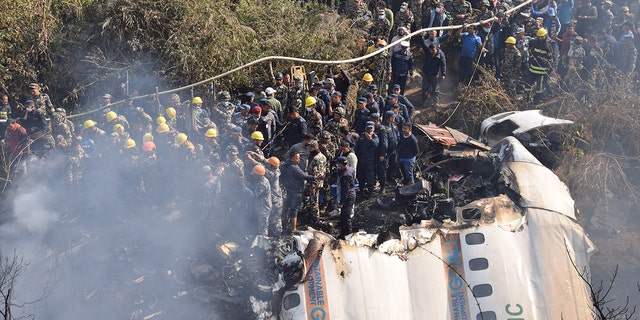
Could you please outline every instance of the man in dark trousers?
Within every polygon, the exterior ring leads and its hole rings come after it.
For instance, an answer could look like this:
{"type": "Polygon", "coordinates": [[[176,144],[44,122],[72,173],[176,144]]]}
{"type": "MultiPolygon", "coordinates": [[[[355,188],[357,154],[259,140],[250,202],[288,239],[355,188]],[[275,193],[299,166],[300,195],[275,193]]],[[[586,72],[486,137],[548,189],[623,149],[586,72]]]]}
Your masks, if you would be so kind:
{"type": "Polygon", "coordinates": [[[445,79],[446,73],[446,58],[443,51],[433,44],[430,44],[425,50],[425,54],[423,66],[422,98],[425,102],[425,105],[436,105],[439,99],[439,81],[445,79]]]}
{"type": "Polygon", "coordinates": [[[340,200],[337,207],[340,209],[340,226],[341,232],[337,239],[344,239],[348,235],[352,233],[352,226],[351,221],[356,197],[355,182],[355,170],[347,165],[347,159],[344,157],[340,157],[335,160],[339,170],[338,174],[339,178],[340,192],[340,200]]]}

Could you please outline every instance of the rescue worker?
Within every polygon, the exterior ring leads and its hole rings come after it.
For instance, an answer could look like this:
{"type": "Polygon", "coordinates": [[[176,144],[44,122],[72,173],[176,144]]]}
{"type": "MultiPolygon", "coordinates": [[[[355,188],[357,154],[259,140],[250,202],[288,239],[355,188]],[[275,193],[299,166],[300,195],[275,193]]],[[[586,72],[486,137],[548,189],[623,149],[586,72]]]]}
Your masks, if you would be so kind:
{"type": "Polygon", "coordinates": [[[9,99],[8,95],[3,93],[4,94],[0,94],[0,139],[4,139],[4,137],[8,123],[7,124],[9,118],[10,119],[12,114],[11,107],[9,103],[9,99]]]}
{"type": "Polygon", "coordinates": [[[396,95],[398,100],[399,105],[403,105],[406,110],[407,122],[408,120],[409,122],[412,117],[415,110],[415,107],[407,97],[401,94],[400,95],[401,89],[400,85],[394,83],[391,93],[396,95]]]}
{"type": "Polygon", "coordinates": [[[323,128],[323,120],[322,116],[316,109],[316,100],[314,97],[308,96],[305,102],[305,106],[307,123],[309,133],[317,138],[322,130],[323,128]]]}
{"type": "Polygon", "coordinates": [[[331,133],[338,139],[339,137],[338,133],[340,127],[345,126],[350,126],[347,120],[344,116],[344,109],[341,107],[337,107],[339,108],[334,109],[333,116],[327,123],[323,129],[331,133]]]}
{"type": "Polygon", "coordinates": [[[260,164],[258,164],[253,167],[252,172],[254,179],[251,184],[252,188],[250,189],[245,186],[244,187],[245,192],[250,195],[250,197],[254,199],[254,209],[255,216],[250,218],[256,218],[258,223],[257,234],[267,237],[269,234],[269,219],[272,209],[271,187],[269,181],[265,176],[266,170],[264,166],[260,164]]]}
{"type": "Polygon", "coordinates": [[[534,93],[534,103],[539,103],[542,97],[548,90],[549,86],[548,82],[550,73],[552,72],[553,58],[553,54],[550,42],[547,36],[547,29],[541,28],[537,30],[536,38],[529,42],[529,53],[530,51],[528,75],[527,83],[532,87],[535,83],[534,93]]]}
{"type": "Polygon", "coordinates": [[[55,110],[49,96],[45,93],[41,93],[41,86],[36,83],[30,83],[29,87],[31,91],[31,95],[30,100],[34,101],[36,108],[39,112],[47,117],[51,116],[55,110]]]}
{"type": "Polygon", "coordinates": [[[369,121],[369,116],[371,112],[366,108],[367,100],[366,98],[362,97],[357,99],[357,107],[354,114],[354,120],[350,128],[356,132],[363,132],[365,128],[367,121],[369,121]]]}
{"type": "Polygon", "coordinates": [[[446,58],[444,52],[435,45],[429,45],[425,54],[423,66],[422,97],[426,105],[430,105],[434,106],[438,103],[440,95],[439,88],[439,81],[444,80],[446,75],[446,58]]]}
{"type": "MultiPolygon", "coordinates": [[[[399,134],[395,120],[396,114],[391,110],[389,110],[384,113],[384,125],[386,133],[387,141],[387,145],[386,152],[384,156],[385,165],[386,171],[386,177],[387,181],[392,183],[392,185],[395,185],[395,179],[397,176],[398,167],[397,166],[397,145],[399,134]]],[[[382,185],[384,184],[381,182],[379,183],[382,185]]]]}
{"type": "Polygon", "coordinates": [[[451,15],[453,19],[452,25],[461,25],[468,21],[472,20],[473,14],[473,8],[470,2],[463,0],[453,0],[451,6],[452,4],[451,15]]]}
{"type": "Polygon", "coordinates": [[[369,30],[369,37],[374,41],[381,39],[385,40],[385,41],[389,38],[389,34],[392,24],[387,18],[385,14],[385,10],[379,10],[377,16],[369,30]]]}
{"type": "Polygon", "coordinates": [[[359,86],[358,92],[357,96],[361,97],[362,96],[369,92],[368,89],[371,84],[373,84],[374,79],[371,73],[365,73],[363,76],[362,81],[359,86]]]}
{"type": "Polygon", "coordinates": [[[231,97],[228,91],[220,91],[217,95],[217,102],[212,106],[210,117],[217,127],[221,127],[230,122],[232,117],[235,110],[235,106],[230,102],[231,97]]]}
{"type": "Polygon", "coordinates": [[[360,136],[356,143],[356,156],[358,159],[358,163],[356,175],[361,185],[360,190],[364,193],[365,197],[369,197],[373,193],[375,186],[375,173],[376,151],[379,141],[378,137],[374,132],[375,125],[371,120],[365,123],[365,129],[360,134],[360,136]]]}
{"type": "Polygon", "coordinates": [[[522,55],[516,47],[516,39],[513,37],[508,37],[505,41],[506,46],[502,55],[501,70],[501,80],[505,89],[510,96],[515,97],[517,85],[520,75],[520,69],[522,61],[522,55]]]}
{"type": "Polygon", "coordinates": [[[326,174],[328,166],[327,158],[325,156],[319,149],[318,141],[314,140],[309,142],[308,149],[310,154],[309,158],[309,162],[306,170],[307,174],[314,176],[321,177],[321,179],[315,179],[307,183],[305,187],[304,198],[304,207],[309,214],[312,222],[315,225],[323,225],[319,220],[319,197],[320,191],[324,186],[324,178],[326,174]]]}
{"type": "Polygon", "coordinates": [[[386,184],[386,173],[387,161],[386,154],[388,146],[388,140],[386,128],[380,121],[380,116],[377,112],[370,115],[370,119],[374,124],[374,131],[377,136],[379,140],[378,145],[375,151],[376,157],[375,171],[376,179],[379,185],[378,191],[381,193],[383,192],[386,184]]]}
{"type": "Polygon", "coordinates": [[[288,146],[291,146],[302,141],[303,137],[307,134],[307,123],[305,119],[300,116],[297,108],[289,108],[288,113],[289,122],[287,124],[283,129],[282,132],[285,141],[288,146]]]}
{"type": "Polygon", "coordinates": [[[394,16],[394,24],[399,27],[403,26],[408,29],[406,30],[411,33],[411,26],[414,22],[414,15],[409,8],[408,3],[406,2],[402,2],[402,3],[399,10],[394,16]]]}
{"type": "Polygon", "coordinates": [[[271,237],[278,237],[282,232],[282,223],[283,193],[280,184],[280,179],[281,173],[279,168],[280,164],[280,160],[276,157],[271,157],[267,159],[258,154],[249,152],[248,157],[255,165],[262,163],[265,167],[267,169],[264,176],[270,181],[272,208],[268,223],[269,227],[268,234],[271,237]]]}
{"type": "Polygon", "coordinates": [[[281,184],[286,192],[283,205],[283,234],[291,234],[291,232],[296,231],[298,212],[299,211],[303,201],[303,193],[305,181],[310,181],[314,179],[319,179],[319,177],[315,177],[306,173],[299,167],[300,159],[300,154],[294,151],[290,154],[288,159],[281,165],[281,184]]]}
{"type": "Polygon", "coordinates": [[[217,141],[218,137],[218,133],[217,129],[209,128],[205,133],[205,144],[203,147],[204,155],[207,159],[210,165],[218,165],[221,159],[220,155],[221,147],[217,141]]]}
{"type": "Polygon", "coordinates": [[[401,88],[401,94],[404,94],[404,90],[408,77],[413,76],[413,54],[409,51],[410,43],[409,41],[402,41],[401,44],[402,49],[397,52],[393,52],[391,56],[392,80],[392,84],[399,84],[401,88]]]}
{"type": "Polygon", "coordinates": [[[339,178],[338,183],[340,186],[340,199],[338,203],[338,207],[340,210],[340,223],[339,223],[341,232],[337,238],[340,239],[345,239],[346,236],[352,233],[352,227],[351,220],[354,212],[354,208],[356,197],[355,180],[356,182],[355,172],[353,168],[347,165],[347,159],[344,157],[339,157],[336,161],[339,170],[338,172],[339,178]]]}

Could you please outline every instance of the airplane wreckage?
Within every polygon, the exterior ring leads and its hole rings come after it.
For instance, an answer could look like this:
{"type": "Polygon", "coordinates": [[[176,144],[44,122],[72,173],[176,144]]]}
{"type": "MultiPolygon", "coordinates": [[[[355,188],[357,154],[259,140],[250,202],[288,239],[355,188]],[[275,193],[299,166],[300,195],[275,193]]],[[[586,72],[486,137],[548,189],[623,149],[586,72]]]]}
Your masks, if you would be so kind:
{"type": "MultiPolygon", "coordinates": [[[[353,221],[355,233],[339,241],[328,233],[310,228],[281,238],[247,237],[242,240],[217,239],[209,257],[184,259],[175,263],[189,266],[180,276],[177,267],[163,269],[137,265],[132,276],[130,265],[127,269],[125,289],[98,283],[79,294],[81,301],[90,301],[98,296],[117,295],[119,306],[131,313],[130,319],[475,319],[594,319],[590,294],[585,280],[589,277],[589,259],[595,248],[577,221],[573,201],[565,184],[527,150],[517,138],[507,137],[476,140],[457,130],[429,125],[413,125],[423,151],[417,163],[418,183],[400,187],[359,203],[353,221]],[[153,296],[142,286],[161,287],[166,293],[163,297],[153,296]],[[192,311],[197,306],[214,306],[204,313],[192,311]],[[124,302],[125,297],[135,296],[135,303],[124,302]],[[119,289],[135,294],[116,293],[119,289]]],[[[136,248],[118,245],[118,260],[128,263],[136,248]]],[[[68,255],[81,254],[82,248],[76,246],[68,255]]],[[[121,233],[132,232],[129,227],[121,233]]]]}

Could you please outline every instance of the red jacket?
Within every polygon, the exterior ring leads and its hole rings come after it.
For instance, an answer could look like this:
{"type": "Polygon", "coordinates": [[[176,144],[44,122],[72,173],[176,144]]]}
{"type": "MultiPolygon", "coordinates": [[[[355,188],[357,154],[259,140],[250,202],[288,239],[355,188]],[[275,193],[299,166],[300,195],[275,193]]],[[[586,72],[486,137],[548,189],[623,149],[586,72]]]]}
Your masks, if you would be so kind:
{"type": "Polygon", "coordinates": [[[25,128],[18,123],[14,123],[8,127],[6,131],[6,135],[5,139],[9,149],[12,158],[15,158],[21,154],[26,148],[28,140],[27,141],[28,136],[25,128]]]}

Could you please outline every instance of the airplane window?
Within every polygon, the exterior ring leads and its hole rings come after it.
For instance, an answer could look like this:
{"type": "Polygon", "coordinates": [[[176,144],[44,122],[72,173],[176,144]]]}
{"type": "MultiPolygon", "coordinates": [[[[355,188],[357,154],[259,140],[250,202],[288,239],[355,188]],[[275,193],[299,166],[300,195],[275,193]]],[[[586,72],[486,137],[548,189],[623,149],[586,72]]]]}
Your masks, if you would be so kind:
{"type": "Polygon", "coordinates": [[[497,318],[496,313],[492,311],[483,311],[485,312],[478,313],[476,317],[476,320],[496,320],[497,318]]]}
{"type": "Polygon", "coordinates": [[[466,235],[465,236],[465,242],[469,245],[474,245],[481,244],[485,242],[485,239],[484,234],[480,233],[470,233],[466,235]]]}
{"type": "Polygon", "coordinates": [[[485,297],[489,296],[493,293],[492,286],[489,284],[480,284],[482,285],[477,285],[472,288],[473,293],[476,298],[485,297]]]}
{"type": "Polygon", "coordinates": [[[476,258],[469,260],[469,263],[468,263],[470,270],[475,271],[480,270],[484,270],[488,268],[488,260],[485,258],[476,258]]]}
{"type": "Polygon", "coordinates": [[[283,302],[283,306],[285,310],[287,310],[291,309],[300,305],[300,297],[298,293],[293,293],[284,297],[283,302]]]}

